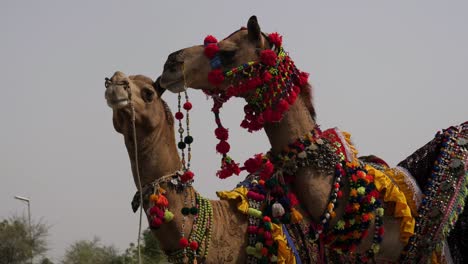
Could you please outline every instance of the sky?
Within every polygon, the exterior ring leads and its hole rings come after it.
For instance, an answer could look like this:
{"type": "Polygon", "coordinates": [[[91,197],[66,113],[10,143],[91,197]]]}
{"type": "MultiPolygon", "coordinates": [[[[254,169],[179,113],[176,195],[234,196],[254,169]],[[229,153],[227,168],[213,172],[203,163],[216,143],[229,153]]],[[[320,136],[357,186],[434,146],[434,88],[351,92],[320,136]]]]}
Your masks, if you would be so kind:
{"type": "MultiPolygon", "coordinates": [[[[431,139],[438,130],[468,120],[468,1],[377,1],[373,0],[339,1],[144,1],[101,0],[61,1],[57,0],[25,1],[2,0],[0,4],[0,76],[2,81],[0,111],[0,219],[27,213],[25,205],[12,197],[19,195],[30,197],[32,217],[36,221],[41,219],[51,226],[48,255],[55,261],[59,261],[68,246],[76,240],[100,237],[104,245],[113,245],[122,250],[137,239],[138,215],[131,212],[130,201],[136,189],[131,175],[130,164],[122,136],[113,130],[111,110],[104,101],[104,79],[119,70],[129,74],[144,74],[154,79],[160,75],[168,54],[184,47],[201,44],[206,35],[211,34],[221,39],[245,24],[251,15],[257,15],[262,31],[282,33],[285,48],[301,70],[309,72],[314,91],[313,98],[321,128],[337,127],[351,133],[360,154],[375,154],[395,165],[431,139]]],[[[230,189],[243,177],[221,180],[214,177],[220,158],[215,152],[214,122],[210,109],[211,103],[201,92],[192,90],[189,94],[194,107],[191,113],[194,141],[192,167],[197,175],[195,186],[204,196],[215,198],[215,191],[230,189]]],[[[242,100],[232,100],[222,110],[223,123],[230,128],[231,155],[240,161],[270,148],[264,132],[250,134],[239,127],[242,117],[242,100]]],[[[172,109],[176,108],[176,94],[165,93],[164,97],[172,109]]]]}

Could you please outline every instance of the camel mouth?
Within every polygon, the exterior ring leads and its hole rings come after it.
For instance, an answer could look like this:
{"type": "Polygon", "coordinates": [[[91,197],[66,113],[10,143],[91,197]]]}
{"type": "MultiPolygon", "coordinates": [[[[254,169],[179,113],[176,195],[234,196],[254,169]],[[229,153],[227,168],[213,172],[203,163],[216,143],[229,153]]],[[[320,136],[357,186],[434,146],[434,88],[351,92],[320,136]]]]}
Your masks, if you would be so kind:
{"type": "Polygon", "coordinates": [[[107,99],[107,105],[113,109],[120,109],[125,107],[129,104],[129,100],[127,98],[124,98],[120,99],[116,99],[110,100],[112,99],[107,99]]]}
{"type": "Polygon", "coordinates": [[[182,73],[178,72],[180,73],[172,73],[174,74],[169,73],[165,73],[161,76],[160,83],[161,87],[170,91],[174,93],[177,93],[182,92],[186,90],[185,84],[182,73]]]}

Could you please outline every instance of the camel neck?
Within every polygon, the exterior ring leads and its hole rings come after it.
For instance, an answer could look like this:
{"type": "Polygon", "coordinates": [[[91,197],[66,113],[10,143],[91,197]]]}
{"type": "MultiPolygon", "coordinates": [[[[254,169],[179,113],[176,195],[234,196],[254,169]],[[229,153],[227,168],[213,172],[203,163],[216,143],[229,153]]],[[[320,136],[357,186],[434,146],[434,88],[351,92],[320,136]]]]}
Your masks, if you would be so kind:
{"type": "Polygon", "coordinates": [[[315,123],[311,115],[304,102],[305,98],[301,95],[285,114],[282,120],[278,123],[270,123],[265,125],[265,131],[269,139],[272,149],[273,153],[277,153],[281,151],[284,147],[302,137],[308,132],[312,131],[315,127],[315,123]]]}
{"type": "MultiPolygon", "coordinates": [[[[173,173],[181,168],[181,163],[175,143],[174,128],[168,124],[161,124],[165,127],[158,127],[148,134],[142,129],[137,128],[137,134],[138,162],[142,186],[146,185],[163,176],[173,173]]],[[[133,138],[129,136],[125,136],[125,142],[132,166],[132,171],[136,186],[137,182],[135,155],[133,138]]]]}

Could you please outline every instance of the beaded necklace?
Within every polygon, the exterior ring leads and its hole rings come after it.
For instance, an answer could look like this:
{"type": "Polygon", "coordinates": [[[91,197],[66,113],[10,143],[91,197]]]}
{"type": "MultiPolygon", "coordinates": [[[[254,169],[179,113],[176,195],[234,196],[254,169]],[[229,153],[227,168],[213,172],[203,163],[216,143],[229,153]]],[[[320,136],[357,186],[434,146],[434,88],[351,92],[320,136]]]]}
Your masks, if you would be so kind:
{"type": "Polygon", "coordinates": [[[411,237],[402,254],[400,260],[403,263],[413,263],[416,261],[423,263],[429,258],[434,250],[440,251],[442,242],[453,228],[464,205],[468,192],[466,188],[468,181],[468,174],[465,165],[468,158],[468,123],[465,123],[460,126],[455,127],[451,127],[441,132],[437,133],[436,137],[442,142],[440,153],[433,167],[432,172],[425,189],[423,199],[416,218],[415,234],[411,237]]]}

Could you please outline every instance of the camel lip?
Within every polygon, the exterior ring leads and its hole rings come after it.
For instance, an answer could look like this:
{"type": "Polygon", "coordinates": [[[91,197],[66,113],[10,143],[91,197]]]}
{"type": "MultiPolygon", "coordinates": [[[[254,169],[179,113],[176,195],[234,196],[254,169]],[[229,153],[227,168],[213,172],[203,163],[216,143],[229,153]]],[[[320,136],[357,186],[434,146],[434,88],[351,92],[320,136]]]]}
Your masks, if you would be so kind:
{"type": "Polygon", "coordinates": [[[129,104],[129,100],[127,98],[123,98],[121,99],[116,99],[112,100],[108,99],[107,102],[108,106],[112,108],[113,109],[120,109],[128,105],[129,104]]]}

